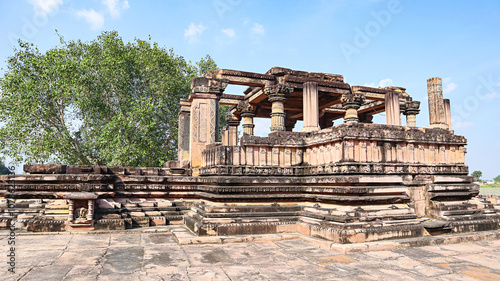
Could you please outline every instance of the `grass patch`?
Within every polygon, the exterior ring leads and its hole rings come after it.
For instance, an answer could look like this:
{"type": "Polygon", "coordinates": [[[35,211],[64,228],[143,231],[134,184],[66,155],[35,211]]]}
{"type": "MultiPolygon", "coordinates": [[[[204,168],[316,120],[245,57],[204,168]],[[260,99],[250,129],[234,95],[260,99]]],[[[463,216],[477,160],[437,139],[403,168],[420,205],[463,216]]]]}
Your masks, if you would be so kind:
{"type": "Polygon", "coordinates": [[[494,183],[496,184],[490,184],[480,185],[481,188],[485,187],[488,188],[500,188],[500,184],[498,183],[494,183]]]}

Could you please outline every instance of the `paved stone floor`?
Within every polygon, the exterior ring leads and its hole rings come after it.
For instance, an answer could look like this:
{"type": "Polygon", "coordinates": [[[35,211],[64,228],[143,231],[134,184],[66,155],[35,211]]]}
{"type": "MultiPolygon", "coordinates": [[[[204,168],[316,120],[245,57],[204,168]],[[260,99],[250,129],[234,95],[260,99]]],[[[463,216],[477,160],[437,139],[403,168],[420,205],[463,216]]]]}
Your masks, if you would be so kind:
{"type": "Polygon", "coordinates": [[[9,250],[6,235],[0,238],[3,250],[1,267],[0,280],[172,280],[351,280],[500,280],[500,240],[426,247],[388,251],[370,252],[344,255],[334,251],[320,248],[300,239],[270,242],[260,242],[213,245],[178,245],[170,233],[155,233],[115,234],[93,235],[33,235],[17,236],[15,249],[16,261],[15,275],[7,271],[6,256],[9,250]]]}

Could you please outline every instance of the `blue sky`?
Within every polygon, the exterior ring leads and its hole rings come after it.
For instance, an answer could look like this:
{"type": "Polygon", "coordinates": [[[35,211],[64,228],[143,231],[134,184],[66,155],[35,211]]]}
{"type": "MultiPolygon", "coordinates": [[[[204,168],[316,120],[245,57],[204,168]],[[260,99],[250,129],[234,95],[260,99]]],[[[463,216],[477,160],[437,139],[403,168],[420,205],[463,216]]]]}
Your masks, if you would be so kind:
{"type": "MultiPolygon", "coordinates": [[[[390,86],[403,86],[414,99],[422,101],[421,112],[417,117],[417,126],[428,126],[426,79],[437,76],[443,78],[444,97],[450,99],[454,131],[468,139],[468,153],[465,159],[471,170],[481,170],[487,180],[500,174],[500,44],[500,1],[263,1],[251,0],[172,1],[96,0],[79,1],[61,0],[0,1],[0,68],[5,68],[7,57],[12,54],[16,39],[21,38],[37,45],[42,51],[58,45],[56,30],[67,39],[93,40],[102,30],[117,30],[124,40],[147,39],[150,34],[153,41],[173,49],[188,60],[196,61],[208,54],[212,56],[220,68],[264,72],[275,65],[299,70],[342,74],[346,82],[352,85],[390,86]]],[[[258,121],[256,130],[260,134],[266,134],[268,121],[258,121]]],[[[226,92],[237,93],[242,87],[230,87],[226,92]]],[[[386,122],[382,116],[374,120],[380,123],[386,122]]]]}

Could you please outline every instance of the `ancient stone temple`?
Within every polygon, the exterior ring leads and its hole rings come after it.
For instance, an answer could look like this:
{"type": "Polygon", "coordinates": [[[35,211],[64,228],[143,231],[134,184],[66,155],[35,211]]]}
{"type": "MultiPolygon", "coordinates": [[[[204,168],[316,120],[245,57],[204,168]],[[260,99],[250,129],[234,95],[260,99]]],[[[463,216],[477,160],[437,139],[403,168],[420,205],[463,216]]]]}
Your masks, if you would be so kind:
{"type": "Polygon", "coordinates": [[[430,126],[415,127],[420,105],[401,87],[374,88],[347,84],[341,75],[304,72],[274,66],[264,74],[222,69],[192,80],[190,97],[180,101],[179,124],[179,159],[165,164],[163,168],[46,165],[25,166],[26,175],[2,176],[2,194],[16,198],[2,205],[4,213],[0,222],[5,226],[15,219],[17,226],[33,231],[95,229],[121,229],[137,226],[184,224],[198,235],[239,235],[292,232],[322,238],[339,243],[351,243],[449,233],[498,229],[500,216],[490,202],[477,197],[479,187],[469,175],[465,163],[466,139],[451,131],[450,102],[443,99],[441,78],[428,78],[430,126]],[[271,118],[270,134],[266,137],[254,136],[255,118],[271,118]],[[232,105],[230,115],[226,116],[228,127],[224,129],[219,143],[219,104],[232,105]],[[241,95],[223,93],[228,84],[248,86],[241,95]],[[386,124],[373,124],[373,116],[385,112],[386,124]],[[297,121],[302,121],[302,129],[293,131],[297,121]],[[238,127],[242,123],[243,135],[238,138],[238,127]],[[402,122],[401,115],[406,115],[406,122],[402,122]]]}

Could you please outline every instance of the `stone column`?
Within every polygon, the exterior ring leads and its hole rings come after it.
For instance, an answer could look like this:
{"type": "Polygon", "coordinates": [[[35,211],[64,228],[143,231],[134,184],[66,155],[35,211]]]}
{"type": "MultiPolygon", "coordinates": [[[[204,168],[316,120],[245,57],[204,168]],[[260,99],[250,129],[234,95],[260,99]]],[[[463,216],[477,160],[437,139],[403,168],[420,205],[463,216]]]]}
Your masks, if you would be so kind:
{"type": "Polygon", "coordinates": [[[181,106],[178,117],[178,159],[180,163],[181,167],[186,167],[189,162],[190,129],[190,121],[191,101],[184,99],[180,99],[180,106],[181,106]]]}
{"type": "Polygon", "coordinates": [[[444,109],[444,105],[442,89],[442,79],[437,77],[427,79],[428,96],[429,110],[429,115],[430,123],[429,128],[439,128],[448,129],[446,122],[444,109]]]}
{"type": "Polygon", "coordinates": [[[270,132],[284,131],[286,130],[285,125],[285,120],[286,114],[284,108],[284,103],[289,94],[294,90],[282,84],[276,84],[274,85],[269,85],[265,86],[264,91],[267,96],[268,96],[268,100],[272,103],[271,116],[271,125],[270,132]]]}
{"type": "Polygon", "coordinates": [[[416,127],[416,115],[419,113],[420,109],[419,111],[420,102],[418,101],[407,101],[406,104],[405,108],[404,115],[406,115],[406,126],[412,127],[416,127]]]}
{"type": "Polygon", "coordinates": [[[319,130],[319,117],[318,94],[317,82],[305,82],[303,85],[303,123],[304,121],[302,132],[308,132],[315,131],[319,130]]]}
{"type": "Polygon", "coordinates": [[[202,77],[192,79],[191,88],[190,100],[192,100],[191,106],[190,139],[190,163],[193,170],[193,175],[198,175],[198,169],[201,165],[202,159],[202,152],[208,144],[214,143],[218,141],[219,129],[219,100],[224,90],[227,85],[224,81],[202,77]]]}
{"type": "Polygon", "coordinates": [[[227,127],[221,130],[223,131],[221,132],[222,136],[222,144],[225,145],[230,145],[229,142],[230,142],[229,139],[229,130],[227,127]]]}
{"type": "Polygon", "coordinates": [[[253,122],[253,118],[255,117],[255,112],[254,114],[255,109],[254,106],[247,101],[243,101],[238,104],[237,109],[242,113],[240,114],[243,119],[243,135],[254,135],[254,128],[255,126],[253,122]]]}
{"type": "Polygon", "coordinates": [[[394,91],[393,91],[385,93],[385,98],[386,120],[387,125],[394,125],[401,126],[400,106],[399,101],[399,93],[394,91]]]}
{"type": "Polygon", "coordinates": [[[228,145],[234,146],[238,144],[238,140],[237,129],[240,123],[240,119],[239,117],[232,114],[228,114],[227,116],[226,114],[226,120],[229,127],[228,138],[228,145]]]}
{"type": "Polygon", "coordinates": [[[347,123],[359,122],[358,114],[357,111],[361,106],[365,100],[365,96],[363,94],[357,93],[349,93],[347,94],[343,94],[340,100],[341,101],[344,108],[345,110],[346,108],[346,113],[344,118],[344,122],[347,123]]]}
{"type": "Polygon", "coordinates": [[[444,104],[445,121],[447,125],[449,130],[451,130],[452,129],[451,124],[451,114],[450,101],[449,99],[445,99],[443,100],[444,104]]]}
{"type": "Polygon", "coordinates": [[[86,218],[86,220],[90,221],[93,220],[94,208],[94,200],[90,199],[88,201],[88,210],[86,218]]]}
{"type": "Polygon", "coordinates": [[[72,199],[68,199],[69,212],[68,215],[68,221],[69,223],[73,223],[74,219],[74,201],[72,199]]]}

